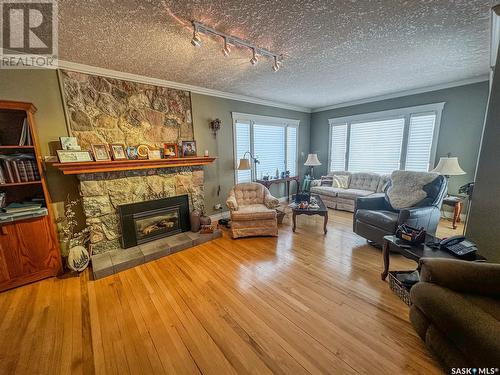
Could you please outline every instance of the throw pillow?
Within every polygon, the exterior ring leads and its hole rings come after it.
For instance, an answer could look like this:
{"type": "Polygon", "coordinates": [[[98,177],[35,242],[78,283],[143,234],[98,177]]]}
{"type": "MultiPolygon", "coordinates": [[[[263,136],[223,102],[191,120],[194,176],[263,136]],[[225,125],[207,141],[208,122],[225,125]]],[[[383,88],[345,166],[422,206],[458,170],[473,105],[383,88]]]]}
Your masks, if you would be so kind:
{"type": "Polygon", "coordinates": [[[332,186],[338,188],[348,189],[349,176],[347,175],[334,175],[332,176],[333,180],[332,186]]]}
{"type": "Polygon", "coordinates": [[[408,208],[413,206],[427,197],[427,193],[422,188],[437,178],[439,174],[431,172],[394,171],[391,176],[392,183],[386,193],[390,203],[393,208],[398,209],[408,208]]]}
{"type": "Polygon", "coordinates": [[[332,176],[321,176],[321,181],[320,186],[327,186],[331,187],[333,183],[333,179],[332,176]]]}

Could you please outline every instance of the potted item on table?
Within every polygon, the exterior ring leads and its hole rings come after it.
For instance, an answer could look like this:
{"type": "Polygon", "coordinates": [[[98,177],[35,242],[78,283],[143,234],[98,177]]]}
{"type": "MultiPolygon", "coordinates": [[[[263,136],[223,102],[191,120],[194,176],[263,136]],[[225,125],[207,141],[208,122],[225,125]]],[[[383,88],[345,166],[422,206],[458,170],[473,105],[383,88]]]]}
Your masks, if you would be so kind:
{"type": "Polygon", "coordinates": [[[92,147],[93,154],[96,161],[111,161],[111,158],[106,144],[93,144],[92,147]]]}
{"type": "Polygon", "coordinates": [[[125,150],[125,148],[123,144],[110,144],[110,149],[113,160],[127,160],[127,154],[125,150]]]}
{"type": "Polygon", "coordinates": [[[182,157],[193,157],[197,156],[196,141],[182,141],[182,157]]]}
{"type": "Polygon", "coordinates": [[[178,149],[178,145],[175,143],[168,143],[164,144],[164,157],[168,159],[169,158],[178,158],[179,156],[178,149]]]}
{"type": "Polygon", "coordinates": [[[76,216],[74,209],[78,202],[77,200],[70,200],[68,196],[65,206],[65,217],[58,218],[56,222],[60,225],[61,239],[67,250],[67,265],[70,270],[80,272],[87,268],[90,260],[90,255],[85,246],[90,242],[90,228],[86,228],[79,232],[74,232],[77,225],[76,216]]]}
{"type": "Polygon", "coordinates": [[[138,159],[140,159],[144,160],[148,159],[150,150],[148,146],[143,144],[137,147],[137,151],[138,159]]]}

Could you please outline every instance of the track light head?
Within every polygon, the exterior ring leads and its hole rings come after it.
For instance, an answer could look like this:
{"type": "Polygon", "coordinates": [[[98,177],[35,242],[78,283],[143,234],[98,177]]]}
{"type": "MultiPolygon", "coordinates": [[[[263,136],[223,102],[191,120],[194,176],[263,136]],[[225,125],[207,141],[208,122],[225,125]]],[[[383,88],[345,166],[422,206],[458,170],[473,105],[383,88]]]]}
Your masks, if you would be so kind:
{"type": "Polygon", "coordinates": [[[224,56],[228,57],[231,52],[231,49],[229,44],[227,38],[224,38],[224,43],[223,52],[224,56]]]}
{"type": "Polygon", "coordinates": [[[253,50],[253,56],[250,60],[250,62],[252,65],[256,65],[258,63],[258,59],[257,57],[255,47],[253,50]]]}
{"type": "Polygon", "coordinates": [[[199,32],[196,26],[194,26],[193,35],[191,42],[192,45],[196,47],[200,47],[202,43],[202,40],[199,32]]]}

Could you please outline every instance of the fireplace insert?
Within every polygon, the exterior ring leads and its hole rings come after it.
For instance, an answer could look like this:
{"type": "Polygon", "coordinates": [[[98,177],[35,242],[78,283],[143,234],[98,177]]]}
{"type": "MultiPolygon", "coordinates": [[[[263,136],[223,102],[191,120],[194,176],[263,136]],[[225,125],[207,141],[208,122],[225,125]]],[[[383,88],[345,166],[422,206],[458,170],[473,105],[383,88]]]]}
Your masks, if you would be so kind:
{"type": "Polygon", "coordinates": [[[118,207],[121,229],[121,243],[123,248],[127,248],[190,230],[188,196],[183,195],[174,197],[122,205],[118,207]]]}

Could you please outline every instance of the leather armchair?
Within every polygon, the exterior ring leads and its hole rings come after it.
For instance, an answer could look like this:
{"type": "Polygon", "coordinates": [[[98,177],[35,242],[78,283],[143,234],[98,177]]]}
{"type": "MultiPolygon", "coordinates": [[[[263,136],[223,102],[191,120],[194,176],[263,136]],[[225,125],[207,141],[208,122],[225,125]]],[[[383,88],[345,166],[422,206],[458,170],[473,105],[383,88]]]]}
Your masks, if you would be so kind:
{"type": "Polygon", "coordinates": [[[410,320],[414,328],[429,349],[439,360],[449,373],[451,368],[476,367],[499,367],[500,360],[500,264],[477,262],[470,262],[452,259],[434,258],[421,258],[420,263],[420,282],[413,286],[410,293],[412,304],[410,311],[410,320]]]}
{"type": "Polygon", "coordinates": [[[257,183],[242,183],[234,186],[230,192],[228,197],[226,203],[231,213],[231,230],[233,238],[256,236],[278,236],[277,215],[275,208],[279,205],[278,199],[272,196],[266,187],[257,183]]]}
{"type": "MultiPolygon", "coordinates": [[[[382,245],[384,236],[394,234],[398,226],[405,223],[413,227],[421,228],[422,227],[430,234],[435,235],[440,218],[440,214],[441,205],[447,191],[447,182],[446,178],[439,175],[436,179],[424,187],[428,196],[418,203],[413,207],[397,210],[391,206],[387,197],[386,193],[380,193],[361,198],[357,198],[353,218],[353,231],[359,235],[378,245],[382,245]]],[[[390,187],[390,182],[386,190],[390,187]]]]}

